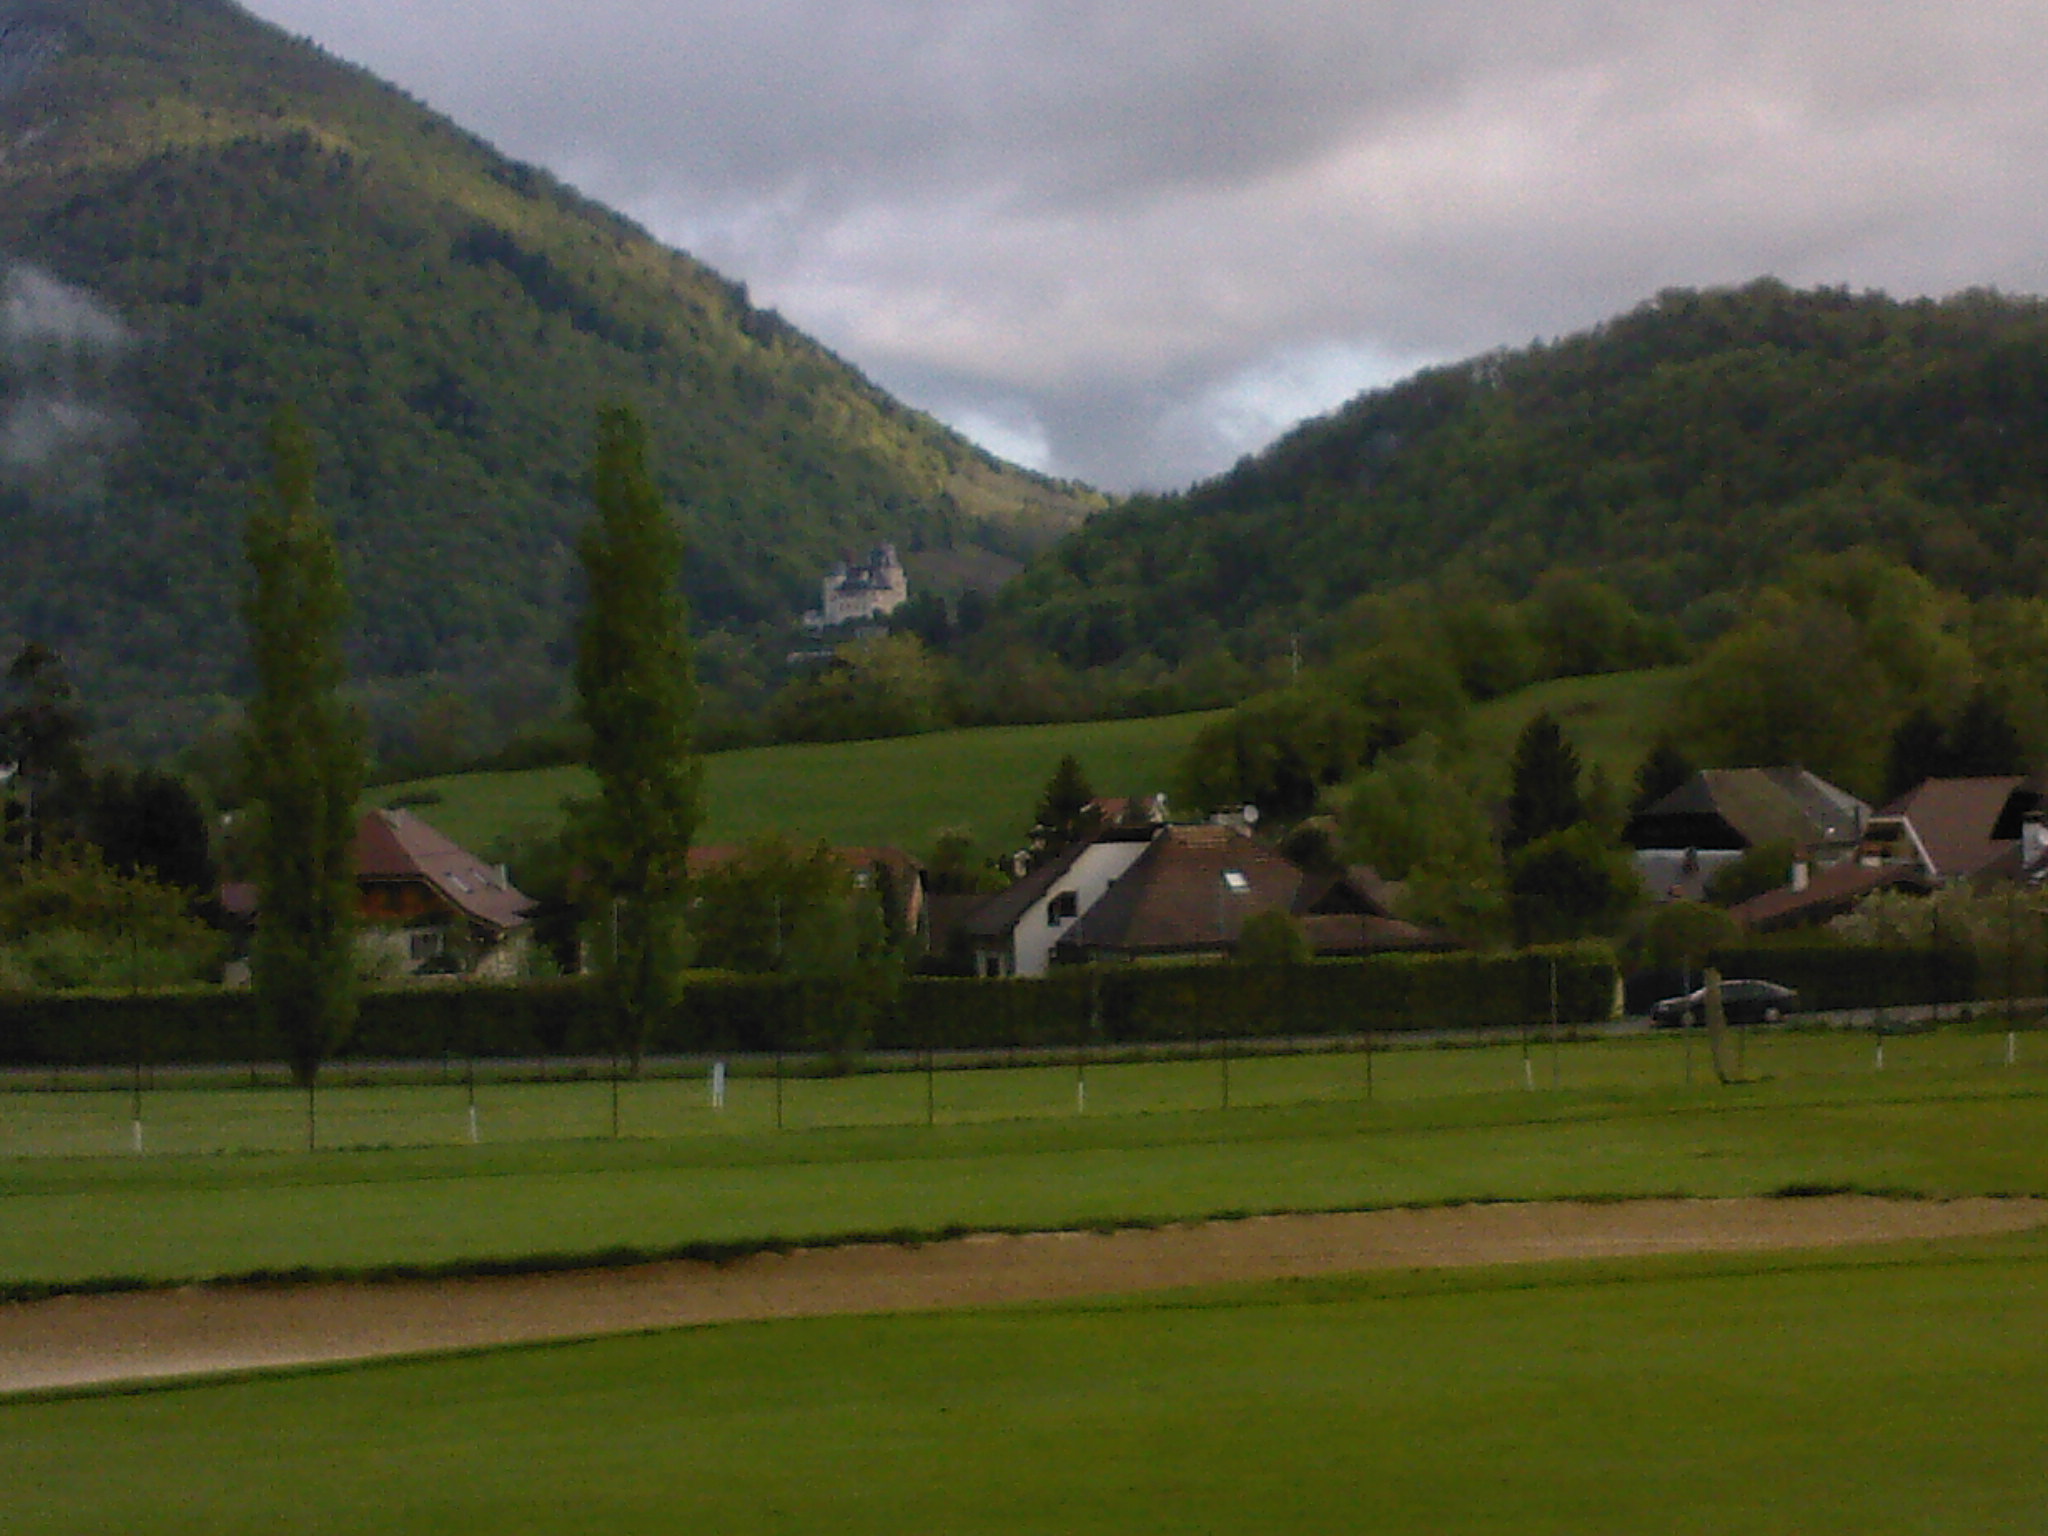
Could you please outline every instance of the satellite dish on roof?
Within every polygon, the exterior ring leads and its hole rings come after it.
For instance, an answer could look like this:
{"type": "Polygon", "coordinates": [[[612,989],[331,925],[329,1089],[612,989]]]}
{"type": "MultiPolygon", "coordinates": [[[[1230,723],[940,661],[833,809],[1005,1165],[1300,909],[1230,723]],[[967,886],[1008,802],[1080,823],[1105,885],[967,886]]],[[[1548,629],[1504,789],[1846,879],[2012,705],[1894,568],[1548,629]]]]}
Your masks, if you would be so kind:
{"type": "Polygon", "coordinates": [[[1260,814],[1259,809],[1255,804],[1247,803],[1242,807],[1241,816],[1247,826],[1255,826],[1259,820],[1260,814]]]}

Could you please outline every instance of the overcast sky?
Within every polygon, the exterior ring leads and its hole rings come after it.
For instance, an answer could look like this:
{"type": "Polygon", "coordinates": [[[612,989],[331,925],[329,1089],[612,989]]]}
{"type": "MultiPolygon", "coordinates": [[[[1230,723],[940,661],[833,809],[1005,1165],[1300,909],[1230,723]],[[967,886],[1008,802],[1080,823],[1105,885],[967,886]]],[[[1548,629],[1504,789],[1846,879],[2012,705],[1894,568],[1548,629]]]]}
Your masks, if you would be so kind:
{"type": "Polygon", "coordinates": [[[1956,8],[1882,0],[1693,0],[1679,7],[1567,0],[622,0],[244,0],[255,11],[394,81],[517,157],[538,163],[715,266],[895,391],[1018,461],[1115,489],[1180,486],[1262,445],[1291,423],[1422,365],[1580,328],[1672,286],[1740,282],[1759,275],[1920,295],[1979,285],[2041,293],[2048,279],[2048,0],[1981,0],[1956,8]]]}

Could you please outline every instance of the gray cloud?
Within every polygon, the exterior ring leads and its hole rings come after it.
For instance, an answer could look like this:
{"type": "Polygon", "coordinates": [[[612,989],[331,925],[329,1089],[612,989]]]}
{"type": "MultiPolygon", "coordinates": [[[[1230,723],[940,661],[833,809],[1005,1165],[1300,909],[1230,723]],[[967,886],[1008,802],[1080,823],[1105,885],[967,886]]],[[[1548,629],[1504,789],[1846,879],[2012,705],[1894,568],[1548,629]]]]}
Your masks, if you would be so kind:
{"type": "Polygon", "coordinates": [[[1434,0],[599,0],[573,9],[531,0],[419,0],[403,8],[350,0],[255,0],[255,9],[398,81],[517,155],[545,164],[723,269],[902,394],[1055,468],[1117,486],[1176,483],[1220,467],[1291,420],[1413,366],[1580,326],[1670,286],[1780,277],[1919,293],[1984,283],[2033,292],[2048,285],[2048,0],[1992,0],[1958,11],[1895,3],[1707,1],[1679,9],[1549,0],[1513,8],[1434,0]]]}
{"type": "Polygon", "coordinates": [[[24,264],[0,267],[0,481],[19,483],[37,491],[70,494],[96,486],[104,467],[104,456],[125,432],[125,421],[111,401],[110,369],[130,339],[123,321],[89,294],[24,264]]]}

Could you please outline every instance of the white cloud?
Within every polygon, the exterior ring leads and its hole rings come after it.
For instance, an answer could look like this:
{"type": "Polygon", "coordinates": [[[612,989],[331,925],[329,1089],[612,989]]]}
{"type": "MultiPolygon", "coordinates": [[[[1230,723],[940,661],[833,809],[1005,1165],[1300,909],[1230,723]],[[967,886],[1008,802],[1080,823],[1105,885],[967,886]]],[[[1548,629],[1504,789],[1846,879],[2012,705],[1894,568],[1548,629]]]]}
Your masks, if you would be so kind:
{"type": "Polygon", "coordinates": [[[388,75],[519,156],[543,163],[713,263],[915,402],[1044,456],[1050,467],[1115,485],[1190,478],[1223,465],[1272,412],[1322,400],[1322,388],[1271,380],[1377,378],[1380,363],[1457,356],[1588,323],[1671,285],[1781,278],[1932,293],[1977,283],[2038,292],[2048,281],[2048,0],[1989,0],[1961,11],[1893,3],[1708,1],[1677,9],[1547,0],[1509,9],[1452,0],[602,0],[571,9],[535,1],[254,0],[256,9],[388,75]]]}

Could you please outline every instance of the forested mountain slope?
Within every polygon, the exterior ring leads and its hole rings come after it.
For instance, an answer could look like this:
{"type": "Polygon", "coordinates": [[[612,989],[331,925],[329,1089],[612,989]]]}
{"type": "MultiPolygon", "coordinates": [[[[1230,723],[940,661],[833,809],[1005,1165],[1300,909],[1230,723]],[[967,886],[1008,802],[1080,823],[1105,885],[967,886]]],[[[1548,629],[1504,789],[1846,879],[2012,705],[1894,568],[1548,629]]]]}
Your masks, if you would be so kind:
{"type": "Polygon", "coordinates": [[[1984,292],[1915,303],[1838,290],[1799,291],[1766,280],[1734,291],[1673,291],[1585,334],[1427,371],[1299,427],[1267,451],[1183,495],[1130,502],[1064,542],[1003,594],[1002,627],[1048,642],[1076,666],[1182,658],[1220,644],[1248,660],[1284,654],[1294,639],[1335,641],[1355,598],[1422,579],[1517,596],[1557,566],[1602,574],[1643,608],[1707,633],[1797,554],[1868,544],[1909,561],[1939,583],[1973,593],[2041,590],[2048,564],[2048,305],[1984,292]]]}
{"type": "Polygon", "coordinates": [[[138,743],[177,737],[218,712],[239,683],[239,538],[271,410],[293,399],[311,422],[321,453],[320,495],[345,547],[359,621],[357,668],[390,703],[453,687],[511,717],[553,691],[574,579],[573,545],[595,408],[616,399],[645,412],[660,481],[690,533],[689,582],[700,626],[735,628],[791,619],[831,560],[885,537],[909,549],[973,545],[1022,554],[1075,522],[1101,499],[1012,469],[889,397],[730,282],[533,169],[510,161],[409,98],[220,0],[0,0],[0,650],[34,637],[66,653],[103,718],[138,743]]]}

